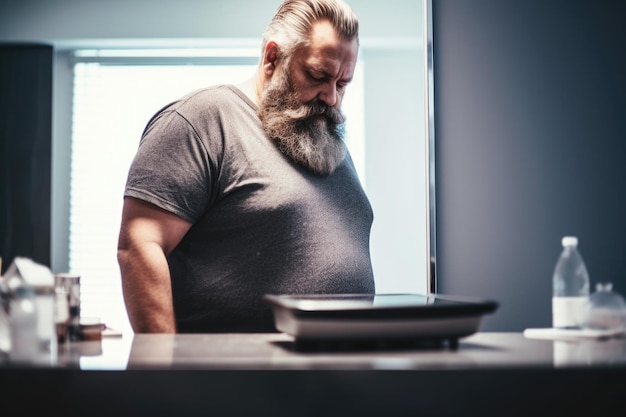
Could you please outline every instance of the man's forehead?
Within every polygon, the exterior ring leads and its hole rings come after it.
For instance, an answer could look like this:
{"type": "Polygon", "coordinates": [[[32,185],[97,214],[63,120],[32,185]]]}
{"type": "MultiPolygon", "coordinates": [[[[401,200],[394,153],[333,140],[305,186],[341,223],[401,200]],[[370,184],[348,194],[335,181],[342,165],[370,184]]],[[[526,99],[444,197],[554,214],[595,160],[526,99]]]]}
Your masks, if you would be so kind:
{"type": "Polygon", "coordinates": [[[335,30],[329,22],[322,21],[314,25],[310,38],[310,42],[295,52],[294,57],[302,62],[305,66],[315,70],[325,72],[333,76],[338,72],[351,71],[355,66],[358,53],[358,40],[355,38],[351,40],[347,40],[338,35],[335,30]]]}

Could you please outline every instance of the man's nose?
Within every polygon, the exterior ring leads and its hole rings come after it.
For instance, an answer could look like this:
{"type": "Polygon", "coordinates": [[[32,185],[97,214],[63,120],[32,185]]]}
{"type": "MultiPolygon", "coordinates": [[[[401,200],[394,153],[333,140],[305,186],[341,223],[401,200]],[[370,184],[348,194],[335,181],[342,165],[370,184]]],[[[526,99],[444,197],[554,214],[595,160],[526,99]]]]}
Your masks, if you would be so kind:
{"type": "Polygon", "coordinates": [[[324,86],[318,95],[318,99],[320,100],[330,107],[334,107],[336,104],[338,99],[337,95],[337,91],[336,87],[334,83],[329,83],[324,85],[324,86]]]}

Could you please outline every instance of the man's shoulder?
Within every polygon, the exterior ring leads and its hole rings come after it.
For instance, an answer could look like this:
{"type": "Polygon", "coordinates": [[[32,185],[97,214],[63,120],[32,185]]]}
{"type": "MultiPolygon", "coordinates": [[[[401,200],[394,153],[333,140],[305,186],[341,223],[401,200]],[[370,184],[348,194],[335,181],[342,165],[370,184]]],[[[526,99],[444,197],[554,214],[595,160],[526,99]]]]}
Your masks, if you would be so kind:
{"type": "Polygon", "coordinates": [[[222,85],[215,85],[202,88],[192,91],[176,100],[168,104],[155,113],[155,114],[148,124],[152,124],[158,120],[162,122],[167,120],[170,124],[177,120],[185,123],[194,125],[201,121],[207,122],[220,120],[225,113],[231,116],[235,113],[244,112],[256,113],[251,105],[247,100],[242,92],[232,85],[224,84],[222,85]]]}
{"type": "Polygon", "coordinates": [[[202,88],[191,92],[181,98],[176,104],[177,110],[192,111],[205,111],[209,108],[222,108],[228,106],[240,105],[244,99],[239,91],[235,86],[227,84],[222,84],[202,88]]]}

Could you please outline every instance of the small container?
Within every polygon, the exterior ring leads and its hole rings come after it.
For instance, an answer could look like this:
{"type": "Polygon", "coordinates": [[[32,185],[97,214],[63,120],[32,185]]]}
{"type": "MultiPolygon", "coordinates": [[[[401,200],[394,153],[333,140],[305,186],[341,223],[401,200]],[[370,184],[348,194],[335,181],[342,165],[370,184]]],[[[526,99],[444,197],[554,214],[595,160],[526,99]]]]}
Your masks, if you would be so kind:
{"type": "Polygon", "coordinates": [[[20,286],[14,290],[11,296],[9,307],[9,312],[11,343],[10,357],[12,361],[20,363],[28,362],[33,363],[39,359],[40,347],[38,335],[37,306],[35,290],[29,286],[20,286]]]}
{"type": "Polygon", "coordinates": [[[37,312],[37,330],[39,347],[42,352],[48,352],[54,356],[56,353],[57,339],[55,333],[54,311],[55,295],[55,290],[53,285],[38,285],[33,287],[35,295],[35,300],[37,312]]]}
{"type": "Polygon", "coordinates": [[[81,341],[80,320],[81,303],[80,280],[80,276],[78,275],[67,273],[55,274],[55,286],[65,288],[68,294],[69,315],[68,322],[68,336],[70,341],[81,341]]]}
{"type": "Polygon", "coordinates": [[[83,317],[80,319],[81,341],[97,341],[102,340],[102,335],[103,325],[99,317],[83,317]]]}
{"type": "Polygon", "coordinates": [[[590,296],[586,316],[584,322],[584,328],[602,330],[626,330],[626,302],[622,296],[617,293],[612,291],[612,283],[600,283],[596,285],[596,292],[590,296]]]}
{"type": "Polygon", "coordinates": [[[55,306],[54,317],[57,341],[58,344],[63,344],[68,340],[69,308],[69,295],[66,288],[63,286],[55,286],[55,306]]]}

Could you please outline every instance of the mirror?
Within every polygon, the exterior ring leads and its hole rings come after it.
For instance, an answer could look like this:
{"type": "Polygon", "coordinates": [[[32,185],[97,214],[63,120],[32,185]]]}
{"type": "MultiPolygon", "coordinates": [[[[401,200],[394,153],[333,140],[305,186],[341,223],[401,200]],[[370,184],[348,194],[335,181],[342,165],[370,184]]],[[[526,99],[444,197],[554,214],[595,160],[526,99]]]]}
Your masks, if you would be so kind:
{"type": "MultiPolygon", "coordinates": [[[[433,263],[435,257],[434,226],[434,167],[430,163],[434,150],[430,144],[432,125],[427,116],[429,109],[427,57],[428,41],[428,0],[392,0],[382,3],[365,0],[347,0],[360,19],[360,57],[363,73],[361,106],[363,110],[362,131],[364,139],[363,154],[362,180],[375,214],[371,240],[372,257],[378,293],[405,292],[429,293],[436,291],[433,263]]],[[[72,94],[77,50],[94,50],[146,48],[206,48],[242,45],[253,49],[260,47],[260,36],[280,0],[235,0],[227,2],[214,2],[187,0],[174,4],[144,0],[129,2],[120,0],[106,2],[83,0],[80,9],[72,0],[60,0],[55,2],[41,2],[34,6],[30,2],[0,6],[0,42],[43,42],[53,44],[55,51],[54,74],[52,190],[52,269],[56,272],[70,271],[70,191],[73,107],[72,94]],[[151,19],[146,18],[146,11],[150,11],[151,19]]],[[[117,285],[115,257],[109,256],[113,261],[110,266],[109,280],[117,285]]],[[[106,313],[93,311],[92,315],[106,317],[106,313]]],[[[121,303],[119,291],[114,297],[121,303]]]]}

